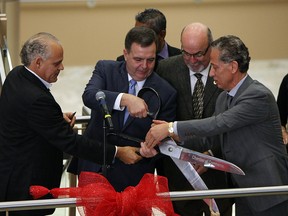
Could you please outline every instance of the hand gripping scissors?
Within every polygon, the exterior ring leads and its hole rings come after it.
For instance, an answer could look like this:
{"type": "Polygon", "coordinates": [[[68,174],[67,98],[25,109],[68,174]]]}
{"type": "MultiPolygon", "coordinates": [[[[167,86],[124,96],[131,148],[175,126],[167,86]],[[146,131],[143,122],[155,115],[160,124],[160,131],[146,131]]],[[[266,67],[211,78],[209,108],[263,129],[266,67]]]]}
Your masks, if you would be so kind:
{"type": "MultiPolygon", "coordinates": [[[[234,164],[224,160],[208,155],[191,150],[180,146],[171,138],[167,136],[167,138],[163,140],[159,146],[159,151],[163,154],[169,156],[174,162],[188,181],[195,190],[209,190],[205,183],[194,168],[193,165],[201,165],[205,167],[227,172],[240,175],[245,175],[242,169],[234,164]]],[[[219,210],[217,205],[214,199],[203,199],[206,204],[210,207],[211,213],[215,215],[219,215],[219,210]]],[[[143,142],[143,140],[121,133],[111,133],[111,135],[115,135],[125,139],[139,143],[143,142]]]]}

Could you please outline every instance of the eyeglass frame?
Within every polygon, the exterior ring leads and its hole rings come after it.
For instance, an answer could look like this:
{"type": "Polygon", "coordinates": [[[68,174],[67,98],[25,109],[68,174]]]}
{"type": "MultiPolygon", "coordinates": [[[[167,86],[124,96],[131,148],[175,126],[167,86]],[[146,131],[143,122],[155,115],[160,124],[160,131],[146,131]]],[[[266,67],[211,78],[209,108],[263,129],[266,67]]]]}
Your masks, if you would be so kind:
{"type": "Polygon", "coordinates": [[[181,47],[181,51],[182,55],[183,55],[190,58],[193,56],[195,58],[200,58],[204,56],[205,56],[208,51],[210,47],[210,44],[208,44],[208,46],[204,51],[200,51],[196,53],[192,54],[186,51],[182,48],[181,47]]]}

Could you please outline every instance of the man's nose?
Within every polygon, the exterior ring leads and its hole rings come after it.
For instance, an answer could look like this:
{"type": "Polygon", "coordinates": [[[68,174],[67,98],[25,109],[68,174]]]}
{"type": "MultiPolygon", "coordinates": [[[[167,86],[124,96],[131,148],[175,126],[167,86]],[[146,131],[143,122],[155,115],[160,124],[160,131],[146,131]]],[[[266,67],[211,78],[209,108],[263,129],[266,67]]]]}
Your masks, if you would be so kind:
{"type": "Polygon", "coordinates": [[[143,60],[142,68],[143,66],[143,68],[147,68],[148,66],[148,60],[143,60]]]}
{"type": "Polygon", "coordinates": [[[189,60],[191,63],[195,63],[199,60],[195,57],[194,56],[194,55],[191,55],[189,58],[189,60]]]}
{"type": "Polygon", "coordinates": [[[64,70],[64,64],[62,62],[59,68],[60,70],[64,70]]]}

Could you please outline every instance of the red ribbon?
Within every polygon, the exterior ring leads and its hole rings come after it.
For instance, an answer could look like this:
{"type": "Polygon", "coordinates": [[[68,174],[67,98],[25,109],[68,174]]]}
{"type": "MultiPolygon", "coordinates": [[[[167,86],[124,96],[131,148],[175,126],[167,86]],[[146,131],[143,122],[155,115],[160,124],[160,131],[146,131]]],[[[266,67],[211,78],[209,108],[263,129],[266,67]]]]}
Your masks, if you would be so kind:
{"type": "Polygon", "coordinates": [[[55,188],[51,190],[41,186],[30,186],[30,194],[36,199],[49,193],[54,197],[65,196],[77,198],[76,204],[78,208],[80,215],[85,216],[151,216],[153,207],[167,216],[175,216],[172,204],[169,196],[164,198],[157,195],[157,193],[168,193],[168,183],[166,178],[161,176],[156,176],[152,174],[145,174],[138,185],[134,187],[128,187],[122,192],[116,192],[112,185],[108,181],[104,176],[91,172],[81,172],[79,179],[79,183],[78,187],[70,188],[55,188]]]}

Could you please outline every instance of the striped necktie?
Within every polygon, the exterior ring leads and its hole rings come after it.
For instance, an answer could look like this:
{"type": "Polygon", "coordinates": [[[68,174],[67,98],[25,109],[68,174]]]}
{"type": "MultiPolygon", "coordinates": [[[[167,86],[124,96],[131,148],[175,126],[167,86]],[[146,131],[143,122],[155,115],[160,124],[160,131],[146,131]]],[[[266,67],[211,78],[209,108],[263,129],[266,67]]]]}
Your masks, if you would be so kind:
{"type": "Polygon", "coordinates": [[[192,104],[193,102],[193,108],[194,118],[198,119],[202,118],[203,111],[204,97],[204,85],[201,79],[202,78],[202,74],[198,73],[193,74],[196,76],[197,80],[194,88],[193,95],[192,104]]]}

